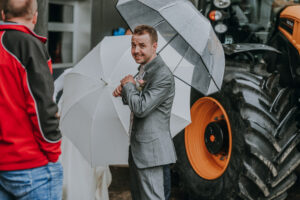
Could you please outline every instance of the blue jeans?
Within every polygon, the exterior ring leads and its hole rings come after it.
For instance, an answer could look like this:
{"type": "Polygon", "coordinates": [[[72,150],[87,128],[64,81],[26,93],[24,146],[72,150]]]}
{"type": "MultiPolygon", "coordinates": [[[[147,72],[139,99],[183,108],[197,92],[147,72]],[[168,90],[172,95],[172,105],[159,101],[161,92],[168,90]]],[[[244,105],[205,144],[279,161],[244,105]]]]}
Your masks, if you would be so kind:
{"type": "Polygon", "coordinates": [[[0,199],[3,200],[62,200],[63,171],[62,166],[60,162],[50,163],[44,166],[36,168],[24,170],[8,171],[0,171],[0,199]]]}

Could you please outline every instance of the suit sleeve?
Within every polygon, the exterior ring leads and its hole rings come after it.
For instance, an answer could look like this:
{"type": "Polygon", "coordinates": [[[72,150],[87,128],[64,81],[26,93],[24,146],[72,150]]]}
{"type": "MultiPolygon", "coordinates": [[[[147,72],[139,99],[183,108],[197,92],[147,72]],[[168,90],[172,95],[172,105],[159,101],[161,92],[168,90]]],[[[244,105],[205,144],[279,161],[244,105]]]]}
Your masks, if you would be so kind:
{"type": "Polygon", "coordinates": [[[56,162],[61,152],[60,145],[61,134],[59,128],[59,120],[56,114],[58,111],[57,105],[54,103],[53,98],[54,87],[53,78],[48,65],[49,57],[46,50],[44,45],[38,41],[34,41],[26,45],[26,50],[22,55],[27,73],[27,83],[24,87],[28,87],[29,91],[27,102],[27,111],[29,115],[33,125],[34,131],[34,136],[41,149],[47,157],[50,162],[56,162]]]}
{"type": "Polygon", "coordinates": [[[153,110],[163,102],[168,95],[171,87],[172,87],[172,83],[171,76],[160,76],[160,78],[156,78],[149,86],[145,91],[141,92],[140,92],[136,89],[135,85],[131,83],[127,83],[127,84],[123,86],[122,95],[125,99],[126,99],[131,111],[133,112],[136,117],[143,118],[150,114],[152,110],[153,110]]]}

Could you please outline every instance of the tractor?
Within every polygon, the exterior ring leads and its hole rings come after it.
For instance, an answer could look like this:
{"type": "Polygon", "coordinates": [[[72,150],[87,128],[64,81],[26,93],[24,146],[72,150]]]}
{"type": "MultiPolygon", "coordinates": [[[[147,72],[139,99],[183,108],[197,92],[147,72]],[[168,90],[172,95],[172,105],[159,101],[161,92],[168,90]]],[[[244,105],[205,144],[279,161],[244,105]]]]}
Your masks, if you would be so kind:
{"type": "Polygon", "coordinates": [[[187,199],[222,200],[236,199],[253,200],[266,199],[282,200],[287,198],[289,189],[297,182],[297,169],[300,163],[299,143],[300,139],[299,111],[300,65],[300,5],[284,7],[276,16],[270,32],[267,45],[261,44],[232,44],[224,45],[226,57],[226,65],[223,85],[219,93],[206,97],[195,90],[191,90],[191,115],[192,123],[179,134],[174,139],[178,160],[174,169],[180,180],[180,184],[188,195],[187,199]]]}

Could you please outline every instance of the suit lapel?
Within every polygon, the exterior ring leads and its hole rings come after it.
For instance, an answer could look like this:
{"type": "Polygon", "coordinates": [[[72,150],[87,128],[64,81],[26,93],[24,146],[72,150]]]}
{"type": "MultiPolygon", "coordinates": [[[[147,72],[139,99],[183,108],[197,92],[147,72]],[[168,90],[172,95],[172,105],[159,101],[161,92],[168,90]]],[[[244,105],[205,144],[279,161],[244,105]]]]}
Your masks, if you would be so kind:
{"type": "MultiPolygon", "coordinates": [[[[144,92],[148,87],[154,75],[158,68],[163,66],[165,65],[160,55],[157,55],[157,57],[153,59],[150,63],[147,63],[144,67],[145,72],[143,79],[145,81],[145,85],[143,89],[144,92]]],[[[140,66],[138,69],[140,70],[140,66]]]]}
{"type": "Polygon", "coordinates": [[[158,68],[163,66],[165,65],[161,57],[159,56],[161,55],[157,55],[156,58],[155,58],[149,63],[148,63],[144,66],[145,74],[143,79],[148,82],[152,80],[151,79],[155,73],[158,69],[158,68]]]}

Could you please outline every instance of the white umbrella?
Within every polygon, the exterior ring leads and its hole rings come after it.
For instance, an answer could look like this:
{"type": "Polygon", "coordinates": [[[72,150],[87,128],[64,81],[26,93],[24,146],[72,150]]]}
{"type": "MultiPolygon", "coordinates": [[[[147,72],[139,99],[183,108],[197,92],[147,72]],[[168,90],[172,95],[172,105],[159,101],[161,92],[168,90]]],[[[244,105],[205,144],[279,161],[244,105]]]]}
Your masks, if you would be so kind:
{"type": "MultiPolygon", "coordinates": [[[[189,0],[118,0],[117,9],[132,30],[138,25],[145,24],[152,26],[162,35],[165,41],[164,48],[160,51],[160,55],[167,53],[169,56],[169,49],[173,49],[173,54],[177,54],[175,58],[183,61],[180,62],[176,61],[176,65],[173,65],[174,69],[173,74],[184,82],[190,85],[204,95],[208,95],[216,92],[221,89],[225,67],[225,58],[222,46],[215,33],[208,19],[199,12],[189,0]]],[[[169,59],[175,57],[168,56],[169,59]]]]}
{"type": "MultiPolygon", "coordinates": [[[[130,36],[121,36],[117,37],[105,37],[101,43],[97,46],[65,76],[62,112],[61,119],[61,127],[62,133],[70,139],[93,167],[100,165],[119,164],[127,164],[128,154],[128,146],[129,142],[128,131],[130,119],[130,111],[128,106],[124,106],[120,98],[114,98],[112,95],[113,90],[120,84],[120,80],[127,74],[136,74],[138,66],[133,59],[130,52],[130,36]]],[[[171,131],[173,136],[184,128],[190,123],[189,102],[190,104],[190,87],[180,81],[176,81],[176,93],[173,105],[171,117],[171,131]]]]}

